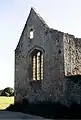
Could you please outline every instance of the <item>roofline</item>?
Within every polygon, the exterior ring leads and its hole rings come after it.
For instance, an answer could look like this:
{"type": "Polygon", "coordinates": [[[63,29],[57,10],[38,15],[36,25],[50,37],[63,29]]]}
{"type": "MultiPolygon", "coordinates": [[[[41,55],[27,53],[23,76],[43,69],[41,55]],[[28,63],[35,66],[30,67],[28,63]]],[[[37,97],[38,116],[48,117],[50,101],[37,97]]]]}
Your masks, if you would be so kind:
{"type": "Polygon", "coordinates": [[[41,17],[39,13],[37,13],[36,9],[33,7],[32,6],[28,16],[23,29],[20,36],[18,43],[14,51],[15,51],[19,43],[25,29],[27,24],[28,19],[32,10],[34,11],[34,12],[40,20],[45,26],[46,27],[50,29],[51,30],[63,33],[63,34],[68,35],[75,38],[76,39],[81,39],[81,38],[74,37],[76,36],[74,35],[60,31],[56,29],[50,28],[46,23],[42,17],[41,17]]]}

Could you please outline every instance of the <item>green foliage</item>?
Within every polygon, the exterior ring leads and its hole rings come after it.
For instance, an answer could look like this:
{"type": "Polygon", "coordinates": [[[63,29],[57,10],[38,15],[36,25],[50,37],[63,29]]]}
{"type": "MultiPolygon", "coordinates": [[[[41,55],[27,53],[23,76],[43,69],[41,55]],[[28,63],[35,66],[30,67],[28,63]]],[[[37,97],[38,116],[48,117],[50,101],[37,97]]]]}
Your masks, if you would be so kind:
{"type": "Polygon", "coordinates": [[[3,90],[0,90],[0,95],[1,95],[3,90]]]}
{"type": "Polygon", "coordinates": [[[2,91],[1,96],[9,96],[7,97],[12,96],[14,95],[14,91],[13,88],[9,87],[6,88],[2,91]]]}
{"type": "Polygon", "coordinates": [[[5,96],[9,97],[10,95],[10,94],[6,92],[2,92],[1,96],[5,96]]]}

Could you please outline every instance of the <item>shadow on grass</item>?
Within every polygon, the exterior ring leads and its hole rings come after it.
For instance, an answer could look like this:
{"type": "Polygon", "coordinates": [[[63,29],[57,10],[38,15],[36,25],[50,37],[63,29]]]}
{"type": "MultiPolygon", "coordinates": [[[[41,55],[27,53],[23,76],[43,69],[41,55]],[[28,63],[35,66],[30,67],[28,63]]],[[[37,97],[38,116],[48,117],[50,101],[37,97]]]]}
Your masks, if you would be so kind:
{"type": "Polygon", "coordinates": [[[35,104],[33,103],[30,104],[27,100],[23,100],[23,103],[22,104],[16,103],[18,104],[11,105],[5,110],[9,111],[13,111],[26,113],[39,116],[46,118],[52,118],[50,119],[57,118],[81,118],[81,105],[76,103],[72,103],[69,107],[65,106],[59,102],[56,103],[48,101],[47,103],[46,101],[40,102],[40,101],[35,104]]]}

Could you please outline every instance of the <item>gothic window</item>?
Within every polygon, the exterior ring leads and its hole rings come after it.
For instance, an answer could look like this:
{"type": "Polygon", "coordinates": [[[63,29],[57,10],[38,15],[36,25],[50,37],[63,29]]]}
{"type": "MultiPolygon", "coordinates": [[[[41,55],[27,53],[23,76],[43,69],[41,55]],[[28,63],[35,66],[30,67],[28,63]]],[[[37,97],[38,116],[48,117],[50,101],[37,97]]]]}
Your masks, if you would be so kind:
{"type": "Polygon", "coordinates": [[[31,66],[31,71],[32,75],[30,77],[34,80],[42,80],[43,78],[43,55],[42,51],[37,50],[35,49],[30,55],[32,59],[33,60],[29,62],[32,62],[30,63],[32,67],[31,66]]]}

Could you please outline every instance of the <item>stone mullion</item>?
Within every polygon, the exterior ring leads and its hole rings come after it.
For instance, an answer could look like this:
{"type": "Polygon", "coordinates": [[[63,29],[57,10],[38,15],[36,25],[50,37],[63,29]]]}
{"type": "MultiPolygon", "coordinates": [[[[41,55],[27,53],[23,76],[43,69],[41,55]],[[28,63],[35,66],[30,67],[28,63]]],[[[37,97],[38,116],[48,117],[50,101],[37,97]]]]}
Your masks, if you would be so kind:
{"type": "Polygon", "coordinates": [[[37,80],[40,80],[40,52],[38,52],[37,57],[37,80]]]}
{"type": "Polygon", "coordinates": [[[36,63],[35,71],[36,81],[37,79],[37,54],[35,55],[36,63]]]}
{"type": "Polygon", "coordinates": [[[36,56],[33,56],[33,80],[36,80],[36,56]]]}
{"type": "Polygon", "coordinates": [[[41,79],[41,53],[40,55],[40,81],[41,79]]]}
{"type": "Polygon", "coordinates": [[[43,79],[43,53],[41,56],[41,79],[43,79]]]}

